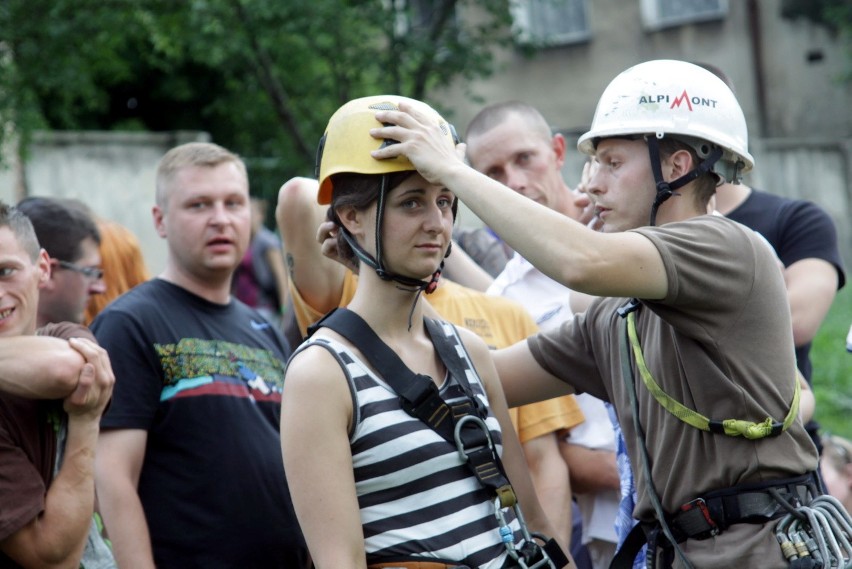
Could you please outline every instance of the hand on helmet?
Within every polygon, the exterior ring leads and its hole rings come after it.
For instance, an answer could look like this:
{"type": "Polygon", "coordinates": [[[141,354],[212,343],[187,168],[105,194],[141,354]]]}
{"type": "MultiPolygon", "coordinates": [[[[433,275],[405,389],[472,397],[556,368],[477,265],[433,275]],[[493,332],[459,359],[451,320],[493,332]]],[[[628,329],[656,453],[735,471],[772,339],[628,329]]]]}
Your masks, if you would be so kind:
{"type": "Polygon", "coordinates": [[[461,143],[454,146],[449,142],[447,135],[438,124],[428,120],[420,111],[403,102],[399,104],[400,111],[380,111],[376,113],[376,119],[387,126],[371,129],[369,135],[379,139],[392,139],[399,142],[373,151],[372,156],[377,159],[387,159],[405,155],[425,179],[434,184],[441,184],[453,168],[464,165],[463,161],[465,145],[461,143]]]}
{"type": "Polygon", "coordinates": [[[577,186],[573,191],[574,197],[574,203],[581,211],[580,217],[576,220],[594,230],[599,230],[602,225],[601,220],[596,216],[595,209],[595,204],[592,196],[588,189],[589,184],[591,179],[598,167],[598,163],[593,159],[585,162],[583,168],[580,181],[577,186]]]}

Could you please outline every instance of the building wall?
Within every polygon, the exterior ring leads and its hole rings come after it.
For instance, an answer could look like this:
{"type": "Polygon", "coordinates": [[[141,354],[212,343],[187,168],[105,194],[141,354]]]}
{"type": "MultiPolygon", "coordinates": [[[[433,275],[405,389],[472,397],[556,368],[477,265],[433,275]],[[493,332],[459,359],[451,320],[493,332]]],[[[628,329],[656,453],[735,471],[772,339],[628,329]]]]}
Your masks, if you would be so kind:
{"type": "MultiPolygon", "coordinates": [[[[782,0],[730,0],[728,15],[725,19],[650,32],[642,28],[639,0],[587,0],[591,40],[571,45],[547,48],[527,59],[510,46],[499,52],[499,71],[489,78],[473,82],[459,82],[434,91],[428,100],[444,111],[462,135],[471,119],[483,105],[517,99],[537,107],[555,130],[567,136],[569,149],[576,148],[576,138],[589,128],[599,95],[619,72],[645,60],[667,58],[710,63],[722,69],[731,80],[749,125],[750,147],[757,166],[744,182],[774,193],[816,201],[830,213],[838,227],[841,250],[848,267],[852,267],[852,142],[852,80],[842,81],[843,74],[852,72],[852,62],[839,39],[822,27],[803,20],[792,21],[781,18],[782,0]]],[[[569,151],[563,173],[570,186],[577,184],[585,157],[569,151]]],[[[461,223],[478,224],[472,213],[462,210],[461,223]]],[[[467,18],[476,18],[476,13],[466,13],[467,18]]]]}
{"type": "Polygon", "coordinates": [[[852,96],[852,82],[840,79],[852,65],[841,43],[824,28],[805,21],[790,21],[781,18],[781,0],[729,0],[729,13],[725,19],[652,32],[645,31],[641,24],[639,0],[588,0],[591,40],[577,44],[544,49],[529,60],[510,46],[499,53],[499,70],[490,78],[474,82],[456,83],[430,93],[430,101],[445,110],[462,133],[477,110],[484,104],[517,99],[537,106],[556,129],[583,132],[590,124],[598,97],[612,78],[626,68],[648,59],[670,58],[711,63],[725,71],[731,78],[753,135],[761,137],[848,136],[852,133],[852,114],[848,109],[852,96]],[[475,94],[480,101],[471,101],[467,93],[475,94]],[[821,56],[821,60],[809,62],[809,57],[821,56]]]}
{"type": "MultiPolygon", "coordinates": [[[[588,0],[591,40],[579,44],[545,49],[529,60],[510,48],[499,52],[500,70],[489,80],[451,85],[432,94],[429,101],[444,109],[462,134],[471,118],[483,104],[515,99],[524,100],[538,107],[554,128],[566,134],[571,149],[578,134],[588,129],[598,97],[615,74],[635,63],[654,58],[676,58],[716,64],[731,77],[749,123],[756,168],[746,181],[771,192],[812,200],[824,206],[836,220],[847,265],[852,268],[852,145],[852,115],[849,111],[852,87],[838,79],[850,64],[838,42],[826,30],[804,21],[791,22],[780,18],[781,0],[730,0],[726,19],[650,33],[641,28],[638,0],[588,0]],[[480,102],[471,101],[468,92],[480,97],[480,102]],[[760,51],[760,66],[755,62],[755,51],[760,51]],[[821,61],[807,62],[821,53],[821,61]]],[[[37,136],[24,169],[25,190],[28,194],[76,197],[88,203],[95,213],[126,225],[139,236],[151,271],[157,274],[163,267],[166,248],[154,231],[150,212],[153,201],[155,165],[168,148],[185,141],[208,139],[203,133],[71,133],[53,132],[37,136]]],[[[12,169],[0,169],[0,199],[13,202],[20,198],[16,185],[20,176],[12,169]]],[[[578,180],[584,157],[571,151],[564,170],[566,181],[573,186],[578,180]]],[[[464,207],[459,215],[461,224],[476,225],[480,222],[464,207]]]]}
{"type": "MultiPolygon", "coordinates": [[[[149,270],[155,275],[164,268],[166,246],[154,230],[151,212],[154,201],[156,167],[160,158],[171,147],[185,142],[210,140],[206,133],[188,132],[154,133],[102,132],[49,132],[36,134],[23,170],[23,195],[75,198],[87,204],[96,215],[116,221],[127,227],[139,238],[149,270]]],[[[15,203],[23,196],[19,195],[19,175],[14,168],[0,169],[0,200],[15,203]]]]}

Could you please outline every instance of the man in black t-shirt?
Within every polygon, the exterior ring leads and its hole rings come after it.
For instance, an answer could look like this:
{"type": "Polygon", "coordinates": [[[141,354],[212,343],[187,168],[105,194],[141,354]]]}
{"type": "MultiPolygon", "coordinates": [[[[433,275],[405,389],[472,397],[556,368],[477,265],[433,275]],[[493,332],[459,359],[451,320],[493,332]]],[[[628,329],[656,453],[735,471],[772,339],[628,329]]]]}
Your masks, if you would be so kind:
{"type": "Polygon", "coordinates": [[[118,562],[122,567],[299,569],[310,566],[307,549],[293,511],[284,472],[279,439],[280,400],[284,366],[290,351],[280,333],[254,310],[230,296],[231,278],[248,245],[250,229],[248,181],[245,166],[239,157],[212,143],[191,143],[175,147],[164,156],[158,168],[156,202],[153,209],[154,227],[169,247],[165,270],[158,277],[133,289],[106,308],[91,325],[100,343],[109,351],[118,380],[113,402],[103,420],[97,467],[97,481],[101,508],[118,562]]]}

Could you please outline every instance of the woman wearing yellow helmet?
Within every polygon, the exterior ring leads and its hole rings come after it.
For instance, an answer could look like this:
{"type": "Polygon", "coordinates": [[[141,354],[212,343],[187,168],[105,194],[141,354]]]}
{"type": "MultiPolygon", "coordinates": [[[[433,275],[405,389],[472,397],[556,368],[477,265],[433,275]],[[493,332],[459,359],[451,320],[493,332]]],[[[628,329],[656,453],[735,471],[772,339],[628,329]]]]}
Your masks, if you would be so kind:
{"type": "Polygon", "coordinates": [[[285,468],[300,523],[317,568],[416,567],[506,568],[524,566],[563,567],[555,543],[531,534],[530,530],[553,534],[537,501],[487,347],[475,333],[426,318],[420,292],[431,290],[450,246],[456,198],[445,186],[428,183],[407,159],[377,161],[369,152],[394,141],[372,139],[370,129],[382,126],[374,119],[377,109],[395,109],[402,99],[415,106],[443,133],[442,143],[453,149],[456,142],[453,129],[428,105],[399,97],[383,96],[353,100],[333,114],[318,153],[319,203],[331,205],[330,212],[339,225],[339,251],[353,263],[373,270],[361,270],[355,294],[347,309],[338,309],[320,322],[317,331],[296,352],[288,365],[282,402],[281,434],[285,468]],[[527,525],[517,503],[525,506],[527,525]]]}

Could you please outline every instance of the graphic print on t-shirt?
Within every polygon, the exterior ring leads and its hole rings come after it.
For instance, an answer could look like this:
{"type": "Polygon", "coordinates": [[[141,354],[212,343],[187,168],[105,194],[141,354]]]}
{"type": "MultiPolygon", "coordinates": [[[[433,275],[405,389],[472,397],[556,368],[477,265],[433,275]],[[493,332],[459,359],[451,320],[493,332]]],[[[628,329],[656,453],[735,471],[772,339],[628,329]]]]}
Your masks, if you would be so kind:
{"type": "Polygon", "coordinates": [[[243,397],[258,401],[271,401],[280,402],[285,363],[268,350],[260,349],[223,341],[192,338],[183,338],[176,344],[154,344],[164,372],[164,386],[159,400],[164,401],[174,398],[214,395],[243,397]]]}

